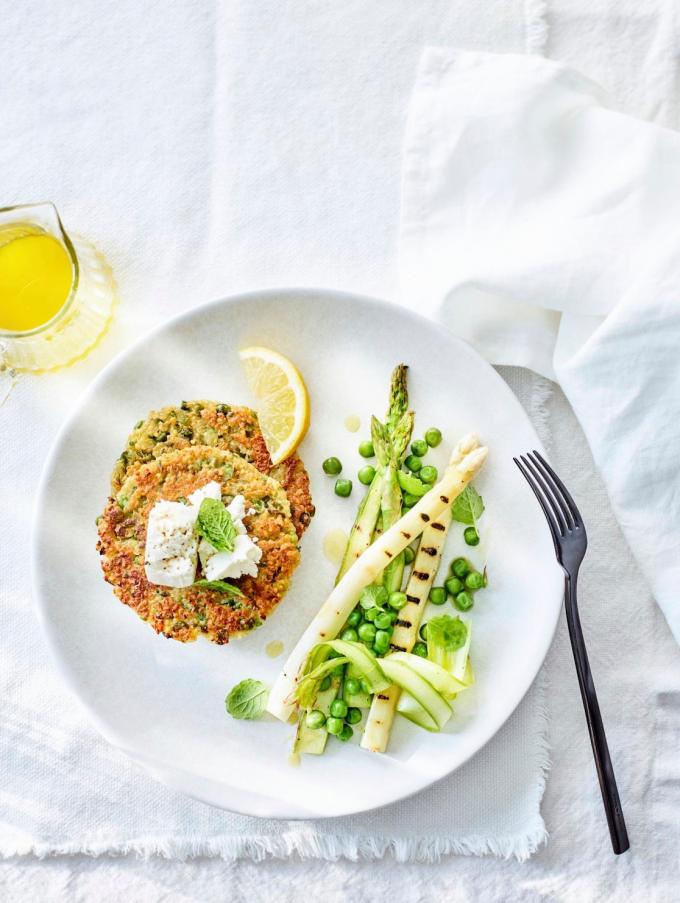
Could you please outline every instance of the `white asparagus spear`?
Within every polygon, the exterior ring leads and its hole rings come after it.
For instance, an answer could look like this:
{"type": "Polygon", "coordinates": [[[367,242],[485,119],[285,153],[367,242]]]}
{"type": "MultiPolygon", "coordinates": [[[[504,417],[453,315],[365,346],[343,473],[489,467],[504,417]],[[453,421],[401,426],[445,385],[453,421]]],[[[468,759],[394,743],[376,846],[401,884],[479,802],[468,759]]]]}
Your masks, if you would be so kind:
{"type": "MultiPolygon", "coordinates": [[[[391,641],[391,649],[410,653],[417,640],[418,632],[429,593],[437,573],[452,517],[451,507],[447,506],[442,513],[424,529],[406,590],[408,602],[399,612],[391,641]]],[[[360,746],[375,752],[384,752],[387,746],[401,689],[393,684],[389,689],[374,694],[360,746]]]]}
{"type": "Polygon", "coordinates": [[[267,710],[282,721],[287,721],[294,709],[293,694],[298,682],[300,670],[312,648],[319,643],[335,637],[359,599],[362,590],[382,572],[386,564],[422,533],[425,526],[440,515],[475,477],[487,457],[488,448],[478,446],[478,438],[472,434],[463,438],[457,445],[441,480],[412,508],[370,546],[350,568],[335,587],[294,648],[270,692],[267,710]]]}
{"type": "MultiPolygon", "coordinates": [[[[399,613],[390,645],[394,650],[410,652],[417,641],[418,632],[428,597],[441,561],[441,557],[452,518],[450,505],[443,511],[439,517],[428,525],[423,532],[406,591],[408,602],[399,613]]],[[[374,694],[360,746],[375,752],[382,752],[386,750],[401,690],[393,684],[388,690],[374,694]]],[[[457,450],[453,451],[452,460],[456,455],[457,450]]]]}

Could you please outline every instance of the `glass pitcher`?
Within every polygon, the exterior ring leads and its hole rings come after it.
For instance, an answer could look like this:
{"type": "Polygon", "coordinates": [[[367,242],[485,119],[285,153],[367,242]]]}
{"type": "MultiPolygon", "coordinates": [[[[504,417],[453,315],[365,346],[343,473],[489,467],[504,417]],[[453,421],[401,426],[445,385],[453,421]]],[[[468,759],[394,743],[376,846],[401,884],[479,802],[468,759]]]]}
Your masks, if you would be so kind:
{"type": "Polygon", "coordinates": [[[66,366],[87,354],[104,334],[110,322],[115,298],[115,283],[110,267],[102,255],[91,243],[79,236],[66,234],[54,203],[44,203],[0,208],[0,367],[5,376],[24,371],[44,371],[66,366]]]}

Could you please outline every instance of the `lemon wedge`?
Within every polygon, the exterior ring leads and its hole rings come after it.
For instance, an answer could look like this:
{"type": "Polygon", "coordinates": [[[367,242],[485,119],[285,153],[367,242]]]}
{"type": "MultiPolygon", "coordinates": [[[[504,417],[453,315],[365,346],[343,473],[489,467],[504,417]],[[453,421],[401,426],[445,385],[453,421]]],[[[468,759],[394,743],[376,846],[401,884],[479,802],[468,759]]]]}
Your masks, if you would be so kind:
{"type": "Polygon", "coordinates": [[[310,406],[308,392],[301,374],[291,361],[277,352],[263,347],[254,346],[240,350],[239,354],[249,386],[259,403],[257,410],[260,426],[274,465],[289,457],[296,449],[306,434],[310,419],[310,406]]]}

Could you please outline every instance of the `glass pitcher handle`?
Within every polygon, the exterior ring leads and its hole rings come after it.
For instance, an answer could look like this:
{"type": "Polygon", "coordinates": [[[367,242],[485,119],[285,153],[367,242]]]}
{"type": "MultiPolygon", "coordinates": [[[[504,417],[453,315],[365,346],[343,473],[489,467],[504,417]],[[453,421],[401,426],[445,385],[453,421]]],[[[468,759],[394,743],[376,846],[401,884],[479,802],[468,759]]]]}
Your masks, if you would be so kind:
{"type": "Polygon", "coordinates": [[[15,386],[18,378],[17,371],[6,363],[6,356],[7,348],[0,340],[0,407],[2,407],[9,397],[15,386]]]}

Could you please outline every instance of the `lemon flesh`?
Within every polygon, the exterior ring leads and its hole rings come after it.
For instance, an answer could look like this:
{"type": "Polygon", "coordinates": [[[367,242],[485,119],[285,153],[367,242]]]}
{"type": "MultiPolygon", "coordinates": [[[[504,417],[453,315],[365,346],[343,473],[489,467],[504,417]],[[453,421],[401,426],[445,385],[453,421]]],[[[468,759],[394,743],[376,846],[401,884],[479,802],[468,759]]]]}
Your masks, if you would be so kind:
{"type": "Polygon", "coordinates": [[[239,354],[250,389],[258,400],[257,412],[260,426],[274,465],[286,459],[295,451],[307,432],[310,416],[309,396],[302,376],[291,361],[277,352],[260,346],[254,346],[240,350],[239,354]]]}

